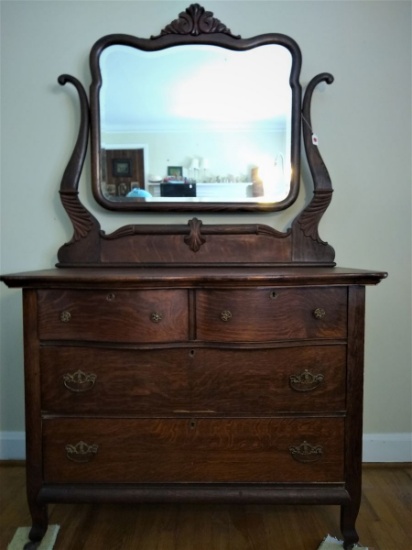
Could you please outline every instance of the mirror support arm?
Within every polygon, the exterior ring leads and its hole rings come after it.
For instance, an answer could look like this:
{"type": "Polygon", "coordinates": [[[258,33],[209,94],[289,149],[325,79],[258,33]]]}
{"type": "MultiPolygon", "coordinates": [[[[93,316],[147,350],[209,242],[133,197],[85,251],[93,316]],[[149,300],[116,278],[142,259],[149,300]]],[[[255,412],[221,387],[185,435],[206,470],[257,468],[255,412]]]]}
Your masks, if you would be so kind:
{"type": "Polygon", "coordinates": [[[304,146],[314,184],[314,190],[324,190],[332,191],[331,179],[325,164],[319,152],[316,137],[312,130],[311,113],[311,104],[313,92],[318,84],[325,82],[330,85],[334,82],[334,77],[329,73],[321,73],[313,78],[309,83],[305,91],[302,107],[302,127],[304,146]]]}
{"type": "Polygon", "coordinates": [[[331,202],[333,190],[330,176],[318,148],[317,139],[312,129],[311,114],[311,102],[314,89],[320,82],[332,83],[334,79],[330,73],[321,73],[313,78],[309,83],[304,94],[302,109],[302,126],[303,140],[307,159],[313,182],[314,191],[313,198],[305,209],[295,219],[292,225],[292,256],[294,261],[305,261],[310,254],[319,260],[333,262],[335,255],[335,251],[329,244],[321,240],[318,230],[320,220],[331,202]]]}
{"type": "Polygon", "coordinates": [[[71,240],[60,248],[58,252],[58,261],[65,264],[68,259],[72,262],[78,258],[83,262],[86,257],[90,263],[94,263],[99,255],[99,238],[100,224],[83,205],[78,197],[78,187],[87,150],[90,122],[90,113],[87,95],[80,81],[72,76],[64,74],[58,77],[59,85],[72,84],[75,88],[79,96],[81,117],[78,135],[74,149],[63,175],[60,187],[60,196],[62,204],[72,223],[74,232],[71,240]]]}

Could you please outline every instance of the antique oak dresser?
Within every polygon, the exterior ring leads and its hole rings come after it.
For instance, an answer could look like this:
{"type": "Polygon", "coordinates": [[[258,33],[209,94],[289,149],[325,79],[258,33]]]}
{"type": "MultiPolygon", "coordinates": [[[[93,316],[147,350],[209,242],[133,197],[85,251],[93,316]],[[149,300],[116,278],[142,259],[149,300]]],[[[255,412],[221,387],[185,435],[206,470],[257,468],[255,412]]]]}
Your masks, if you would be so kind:
{"type": "Polygon", "coordinates": [[[74,227],[73,239],[59,249],[57,268],[2,276],[7,286],[23,288],[28,501],[33,522],[28,548],[36,548],[47,528],[47,504],[54,502],[223,502],[333,504],[341,506],[341,528],[345,548],[351,548],[358,540],[355,524],[360,504],[365,285],[376,285],[386,273],[335,267],[333,248],[319,238],[318,224],[331,199],[332,186],[311,129],[310,104],[313,90],[320,81],[333,82],[327,72],[312,79],[301,102],[299,82],[300,51],[291,38],[275,34],[243,39],[236,37],[218,20],[195,3],[163,30],[160,36],[148,40],[113,34],[98,41],[91,53],[92,83],[90,103],[82,86],[75,78],[64,74],[58,81],[74,85],[79,94],[82,117],[78,140],[60,186],[61,201],[74,227]],[[97,200],[112,210],[120,204],[101,193],[99,98],[100,91],[99,58],[105,49],[118,44],[147,52],[196,44],[244,52],[269,44],[286,49],[291,57],[291,128],[290,161],[293,167],[289,196],[282,202],[203,203],[126,201],[124,210],[191,211],[204,210],[224,213],[226,222],[231,211],[276,210],[293,204],[299,184],[301,130],[313,182],[313,197],[284,233],[265,225],[208,225],[193,216],[186,225],[128,225],[106,235],[97,220],[79,200],[78,185],[91,123],[93,184],[97,200]]]}

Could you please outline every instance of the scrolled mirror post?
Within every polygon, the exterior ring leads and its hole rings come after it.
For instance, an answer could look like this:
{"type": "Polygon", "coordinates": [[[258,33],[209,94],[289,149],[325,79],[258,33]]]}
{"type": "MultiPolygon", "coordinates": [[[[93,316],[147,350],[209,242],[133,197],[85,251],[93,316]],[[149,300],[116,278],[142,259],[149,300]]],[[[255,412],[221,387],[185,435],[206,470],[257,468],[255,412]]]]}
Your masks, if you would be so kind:
{"type": "Polygon", "coordinates": [[[334,77],[329,73],[320,73],[310,81],[305,91],[302,107],[302,129],[304,145],[310,171],[313,179],[315,191],[323,190],[331,193],[333,191],[331,179],[325,164],[320,154],[319,149],[312,126],[311,113],[311,103],[314,90],[320,83],[325,82],[330,85],[334,82],[334,77]]]}
{"type": "Polygon", "coordinates": [[[308,205],[295,219],[292,225],[292,261],[306,261],[310,249],[314,260],[319,259],[318,263],[324,262],[330,264],[334,259],[336,251],[319,237],[318,226],[321,218],[331,202],[333,190],[331,179],[325,164],[320,154],[316,137],[313,130],[311,118],[311,103],[314,90],[319,83],[324,82],[330,84],[335,80],[330,73],[320,73],[309,82],[304,95],[302,107],[302,130],[304,146],[309,167],[313,180],[314,194],[312,199],[308,205]]]}
{"type": "Polygon", "coordinates": [[[81,117],[78,135],[74,149],[63,175],[59,191],[62,204],[72,223],[74,231],[71,241],[63,245],[58,252],[59,262],[65,263],[69,256],[71,262],[78,257],[83,261],[86,253],[90,263],[98,260],[99,223],[83,205],[78,197],[78,186],[87,150],[87,146],[90,124],[90,115],[87,95],[80,81],[72,76],[64,74],[58,77],[59,84],[63,86],[67,83],[72,84],[78,93],[81,117]],[[72,244],[76,244],[75,253],[72,244]]]}

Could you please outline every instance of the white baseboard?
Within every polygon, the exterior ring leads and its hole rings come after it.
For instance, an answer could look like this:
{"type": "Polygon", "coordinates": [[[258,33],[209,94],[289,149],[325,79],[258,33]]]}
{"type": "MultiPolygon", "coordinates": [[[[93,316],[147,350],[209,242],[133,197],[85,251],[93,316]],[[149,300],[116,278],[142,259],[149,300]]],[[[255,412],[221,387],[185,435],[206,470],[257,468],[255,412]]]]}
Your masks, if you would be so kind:
{"type": "Polygon", "coordinates": [[[364,434],[363,439],[363,462],[412,462],[412,433],[386,433],[382,434],[364,434]]]}
{"type": "MultiPolygon", "coordinates": [[[[364,434],[363,439],[363,462],[412,462],[412,433],[386,433],[384,434],[364,434]]],[[[5,432],[0,432],[0,460],[25,460],[25,432],[5,432]]]]}
{"type": "Polygon", "coordinates": [[[20,432],[2,431],[0,434],[0,460],[24,460],[26,452],[25,449],[25,432],[21,431],[20,432]]]}

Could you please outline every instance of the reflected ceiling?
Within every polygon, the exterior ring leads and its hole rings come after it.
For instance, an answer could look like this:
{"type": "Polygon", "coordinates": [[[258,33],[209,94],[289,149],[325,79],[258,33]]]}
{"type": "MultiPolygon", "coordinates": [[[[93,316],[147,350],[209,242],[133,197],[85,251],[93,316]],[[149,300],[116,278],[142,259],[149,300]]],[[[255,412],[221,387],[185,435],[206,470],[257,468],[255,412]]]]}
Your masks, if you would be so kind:
{"type": "Polygon", "coordinates": [[[154,52],[145,52],[127,46],[118,45],[105,49],[101,56],[103,86],[101,92],[101,132],[158,131],[170,131],[188,128],[194,125],[210,129],[246,127],[251,124],[272,130],[284,128],[291,115],[291,90],[289,84],[291,65],[291,55],[286,49],[277,45],[269,45],[243,52],[232,51],[207,45],[192,45],[184,48],[176,47],[154,52]]]}

